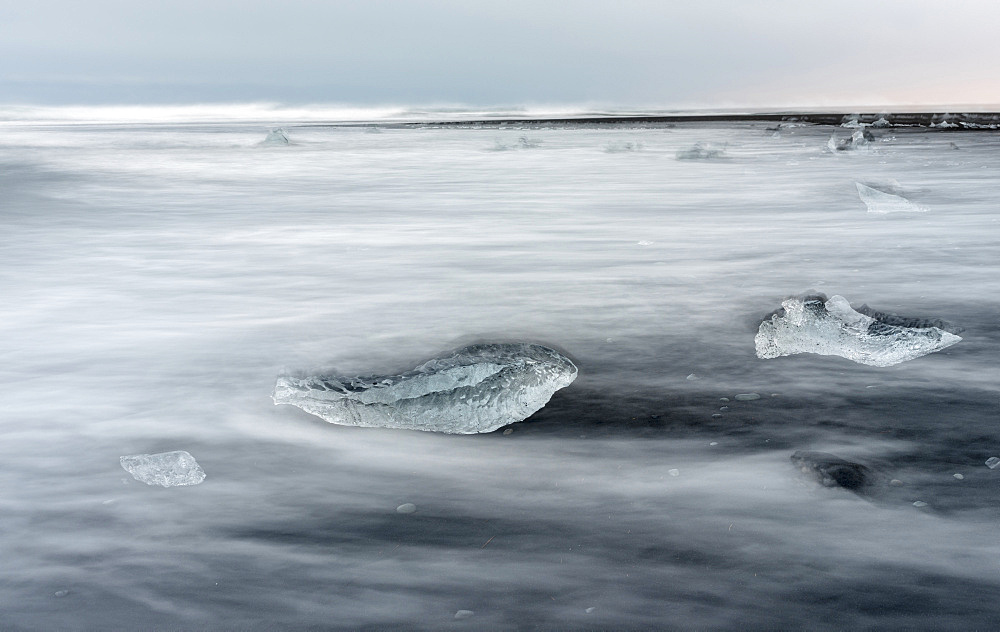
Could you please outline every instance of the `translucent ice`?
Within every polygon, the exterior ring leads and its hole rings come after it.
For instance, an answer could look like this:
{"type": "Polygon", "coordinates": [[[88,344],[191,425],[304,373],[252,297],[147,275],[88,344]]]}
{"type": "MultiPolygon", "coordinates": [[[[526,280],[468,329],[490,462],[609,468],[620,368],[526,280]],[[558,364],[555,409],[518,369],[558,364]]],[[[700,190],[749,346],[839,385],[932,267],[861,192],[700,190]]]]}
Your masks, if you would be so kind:
{"type": "MultiPolygon", "coordinates": [[[[882,367],[893,365],[944,349],[960,341],[960,337],[936,326],[910,327],[894,324],[893,319],[880,320],[878,312],[866,308],[867,314],[853,310],[847,300],[840,296],[833,296],[828,300],[822,295],[784,300],[780,311],[762,322],[754,339],[758,358],[766,359],[801,353],[811,353],[840,356],[861,364],[882,367]]],[[[917,324],[933,321],[910,320],[917,324]]]]}
{"type": "Polygon", "coordinates": [[[869,213],[884,214],[899,212],[923,212],[928,209],[919,206],[901,196],[890,193],[856,182],[856,187],[861,200],[866,204],[869,213]]]}
{"type": "Polygon", "coordinates": [[[679,160],[704,160],[724,158],[724,149],[714,146],[697,143],[689,149],[678,151],[675,156],[679,160]]]}
{"type": "Polygon", "coordinates": [[[526,418],[543,407],[555,392],[573,382],[577,375],[577,368],[568,358],[547,347],[520,343],[496,343],[469,346],[442,357],[433,359],[403,374],[388,376],[356,377],[279,377],[272,396],[275,404],[292,404],[331,423],[355,426],[396,428],[462,434],[489,432],[526,418]]]}
{"type": "Polygon", "coordinates": [[[612,142],[605,146],[604,151],[610,153],[633,152],[641,150],[643,146],[641,142],[612,142]]]}
{"type": "Polygon", "coordinates": [[[875,140],[875,136],[866,128],[859,128],[855,130],[850,138],[846,138],[838,139],[836,135],[831,136],[827,144],[828,149],[833,152],[863,149],[869,149],[871,142],[875,140]]]}
{"type": "Polygon", "coordinates": [[[164,487],[192,485],[200,484],[206,477],[205,473],[191,454],[185,451],[174,451],[165,453],[130,455],[120,457],[121,466],[137,480],[148,485],[160,485],[164,487]]]}
{"type": "Polygon", "coordinates": [[[285,130],[280,128],[270,131],[265,139],[261,144],[269,146],[279,146],[288,145],[290,141],[285,130]]]}

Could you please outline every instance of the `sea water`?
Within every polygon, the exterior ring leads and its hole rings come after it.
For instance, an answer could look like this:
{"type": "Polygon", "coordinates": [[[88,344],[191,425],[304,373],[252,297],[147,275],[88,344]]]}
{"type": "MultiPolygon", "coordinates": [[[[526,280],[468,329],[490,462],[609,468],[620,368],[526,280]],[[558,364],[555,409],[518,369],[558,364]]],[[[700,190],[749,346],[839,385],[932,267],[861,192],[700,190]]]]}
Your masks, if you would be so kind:
{"type": "Polygon", "coordinates": [[[851,131],[802,124],[775,131],[755,122],[628,126],[304,126],[293,120],[98,120],[19,114],[0,123],[0,552],[0,628],[17,630],[180,629],[733,629],[992,628],[1000,599],[1000,473],[984,463],[999,453],[1000,139],[995,133],[883,128],[864,151],[830,151],[827,140],[851,131]],[[508,341],[546,345],[573,359],[580,376],[529,419],[492,433],[469,436],[333,425],[269,397],[280,374],[393,375],[467,344],[508,341]],[[884,369],[811,353],[760,360],[753,344],[758,328],[787,298],[822,293],[905,317],[945,320],[962,328],[961,343],[884,369]],[[207,475],[200,485],[163,488],[135,481],[118,463],[123,455],[189,452],[207,475]],[[796,451],[819,451],[862,464],[885,483],[871,494],[818,485],[789,460],[796,451]],[[859,197],[856,183],[885,184],[925,212],[873,214],[859,197]],[[698,159],[683,153],[698,145],[720,150],[698,159]],[[280,126],[289,144],[262,142],[280,126]]]}

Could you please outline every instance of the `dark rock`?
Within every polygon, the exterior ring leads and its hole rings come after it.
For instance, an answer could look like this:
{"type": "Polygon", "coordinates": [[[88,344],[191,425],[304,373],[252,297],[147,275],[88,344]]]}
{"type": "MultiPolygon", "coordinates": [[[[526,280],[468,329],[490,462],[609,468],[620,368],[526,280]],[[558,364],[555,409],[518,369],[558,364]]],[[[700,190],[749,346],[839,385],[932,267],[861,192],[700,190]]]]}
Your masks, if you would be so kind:
{"type": "Polygon", "coordinates": [[[829,487],[841,487],[857,493],[862,492],[873,483],[873,473],[870,468],[861,464],[849,461],[828,453],[813,451],[797,451],[791,457],[791,462],[803,472],[811,476],[824,486],[829,487]]]}

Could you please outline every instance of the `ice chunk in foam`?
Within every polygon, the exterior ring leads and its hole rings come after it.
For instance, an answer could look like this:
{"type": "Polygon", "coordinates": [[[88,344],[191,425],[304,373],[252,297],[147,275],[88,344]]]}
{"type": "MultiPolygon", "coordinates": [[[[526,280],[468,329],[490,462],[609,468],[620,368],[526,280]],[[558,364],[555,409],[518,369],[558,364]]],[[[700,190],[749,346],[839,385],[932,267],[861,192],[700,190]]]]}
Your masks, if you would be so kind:
{"type": "Polygon", "coordinates": [[[261,142],[261,145],[268,146],[284,146],[289,144],[290,140],[285,129],[281,128],[270,130],[264,141],[261,142]]]}
{"type": "Polygon", "coordinates": [[[681,160],[708,160],[724,158],[725,154],[724,149],[714,145],[697,142],[689,149],[677,151],[676,155],[676,159],[681,160]]]}
{"type": "Polygon", "coordinates": [[[279,376],[272,396],[275,404],[292,404],[331,423],[355,426],[395,428],[462,434],[489,432],[508,424],[523,420],[542,408],[556,391],[569,385],[577,377],[577,368],[567,357],[547,347],[521,343],[493,343],[473,345],[428,361],[412,370],[398,375],[365,377],[279,376]]]}
{"type": "Polygon", "coordinates": [[[840,356],[861,364],[882,367],[890,366],[944,349],[961,341],[961,337],[935,326],[908,327],[878,318],[879,313],[869,309],[867,314],[852,309],[847,300],[841,296],[834,296],[827,300],[824,294],[799,298],[791,298],[782,302],[782,310],[762,322],[755,337],[756,354],[759,358],[766,359],[802,353],[840,356]]]}
{"type": "Polygon", "coordinates": [[[164,487],[194,485],[200,484],[206,477],[205,473],[191,454],[185,451],[174,451],[165,453],[128,455],[120,457],[121,466],[137,480],[148,485],[160,485],[164,487]]]}
{"type": "Polygon", "coordinates": [[[924,212],[928,209],[919,206],[901,196],[874,188],[856,181],[856,187],[860,198],[866,205],[869,213],[882,214],[901,212],[924,212]]]}

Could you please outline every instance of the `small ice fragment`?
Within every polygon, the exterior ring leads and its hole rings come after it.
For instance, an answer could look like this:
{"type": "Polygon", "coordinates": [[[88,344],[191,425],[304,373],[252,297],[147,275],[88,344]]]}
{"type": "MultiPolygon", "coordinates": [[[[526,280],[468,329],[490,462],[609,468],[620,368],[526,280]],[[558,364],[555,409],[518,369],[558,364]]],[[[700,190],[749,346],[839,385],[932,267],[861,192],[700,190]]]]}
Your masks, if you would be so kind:
{"type": "Polygon", "coordinates": [[[261,145],[270,146],[281,146],[288,145],[290,142],[285,129],[281,128],[277,128],[269,132],[264,141],[261,142],[261,145]]]}
{"type": "Polygon", "coordinates": [[[876,139],[869,130],[863,128],[859,128],[855,130],[850,138],[838,138],[836,134],[832,135],[828,141],[827,148],[832,152],[858,150],[862,149],[870,151],[870,142],[876,139]]]}
{"type": "Polygon", "coordinates": [[[891,126],[891,123],[884,117],[886,116],[882,116],[876,120],[872,123],[872,127],[880,128],[887,127],[891,126]]]}
{"type": "Polygon", "coordinates": [[[458,610],[453,617],[456,619],[466,619],[471,617],[474,615],[474,611],[468,610],[458,610]]]}
{"type": "Polygon", "coordinates": [[[856,182],[856,187],[860,198],[866,205],[869,213],[878,214],[885,214],[901,212],[927,212],[926,208],[921,207],[901,196],[890,193],[856,182]]]}
{"type": "Polygon", "coordinates": [[[731,409],[727,406],[723,406],[718,409],[723,412],[730,410],[731,409]]]}
{"type": "Polygon", "coordinates": [[[506,428],[503,432],[502,434],[505,435],[509,435],[513,433],[513,428],[506,428]]]}
{"type": "Polygon", "coordinates": [[[639,245],[642,246],[649,246],[654,244],[654,241],[643,240],[636,243],[639,245]]]}
{"type": "Polygon", "coordinates": [[[1000,458],[994,456],[989,458],[985,463],[990,469],[994,469],[1000,466],[1000,458]]]}
{"type": "Polygon", "coordinates": [[[904,484],[901,480],[897,479],[894,479],[890,480],[890,485],[893,486],[897,487],[899,486],[903,486],[904,484]]]}
{"type": "Polygon", "coordinates": [[[714,418],[720,418],[724,416],[720,413],[715,413],[711,415],[714,418]]]}
{"type": "Polygon", "coordinates": [[[60,590],[53,593],[55,597],[63,597],[67,596],[70,592],[71,591],[65,590],[60,590]]]}
{"type": "Polygon", "coordinates": [[[686,380],[693,381],[699,379],[697,375],[693,373],[686,376],[686,380]]]}
{"type": "Polygon", "coordinates": [[[713,441],[708,444],[711,446],[717,446],[718,444],[718,442],[717,441],[713,441]]]}
{"type": "Polygon", "coordinates": [[[952,475],[954,476],[953,477],[958,480],[964,480],[965,476],[960,473],[956,473],[952,475]]]}
{"type": "Polygon", "coordinates": [[[596,609],[595,607],[589,607],[585,609],[585,613],[589,614],[593,613],[596,609]]]}
{"type": "Polygon", "coordinates": [[[822,294],[800,298],[791,298],[782,302],[782,309],[762,322],[755,337],[756,354],[761,360],[802,353],[840,356],[861,364],[882,367],[890,366],[950,347],[962,340],[959,336],[932,325],[930,321],[903,319],[863,307],[856,312],[843,297],[835,295],[828,300],[822,294]]]}
{"type": "Polygon", "coordinates": [[[411,503],[405,503],[400,505],[396,509],[397,513],[404,514],[412,514],[416,512],[417,508],[415,504],[411,503]]]}
{"type": "Polygon", "coordinates": [[[868,385],[864,388],[869,389],[874,389],[878,388],[878,385],[868,385]]]}
{"type": "Polygon", "coordinates": [[[300,378],[282,375],[278,378],[272,397],[276,404],[292,404],[331,423],[354,426],[394,428],[462,434],[485,433],[525,419],[544,407],[554,392],[571,384],[577,376],[577,367],[567,358],[553,349],[533,344],[515,343],[494,343],[473,345],[428,361],[408,372],[393,376],[351,377],[314,376],[300,378]]]}
{"type": "Polygon", "coordinates": [[[760,399],[761,397],[757,392],[753,392],[751,393],[744,393],[735,395],[735,399],[738,401],[751,401],[760,399]]]}
{"type": "Polygon", "coordinates": [[[926,502],[918,500],[912,503],[914,507],[920,508],[925,507],[928,505],[926,502]]]}
{"type": "Polygon", "coordinates": [[[605,146],[604,150],[609,153],[616,153],[640,151],[643,146],[641,142],[612,142],[605,146]]]}
{"type": "Polygon", "coordinates": [[[721,402],[728,402],[731,400],[727,397],[721,397],[719,398],[721,402]]]}
{"type": "Polygon", "coordinates": [[[676,153],[677,160],[706,160],[724,158],[724,149],[708,144],[699,143],[686,150],[681,150],[676,153]]]}
{"type": "Polygon", "coordinates": [[[200,484],[206,477],[205,473],[191,454],[185,451],[174,451],[163,453],[120,456],[121,466],[137,480],[148,485],[160,485],[164,487],[195,485],[200,484]]]}
{"type": "Polygon", "coordinates": [[[676,477],[680,475],[680,473],[679,469],[673,468],[675,469],[670,469],[668,470],[668,474],[673,477],[676,477]]]}

